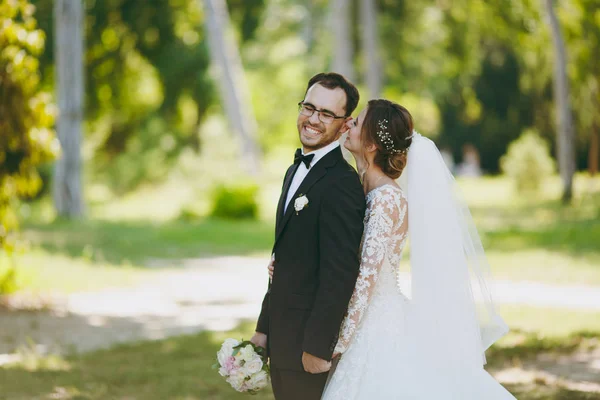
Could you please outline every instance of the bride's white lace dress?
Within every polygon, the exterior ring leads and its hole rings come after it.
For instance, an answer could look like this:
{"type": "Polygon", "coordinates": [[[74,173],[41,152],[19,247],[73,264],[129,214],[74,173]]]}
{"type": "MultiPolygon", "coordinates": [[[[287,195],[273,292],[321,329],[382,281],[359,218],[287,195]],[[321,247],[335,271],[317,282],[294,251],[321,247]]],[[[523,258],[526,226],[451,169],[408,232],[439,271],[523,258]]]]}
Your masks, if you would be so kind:
{"type": "Polygon", "coordinates": [[[361,262],[360,273],[347,315],[341,328],[339,340],[335,352],[342,353],[341,359],[332,375],[323,395],[323,400],[371,400],[375,399],[424,400],[500,400],[515,399],[512,395],[489,375],[482,367],[459,371],[451,366],[443,366],[424,361],[423,352],[427,347],[411,329],[411,303],[398,286],[398,270],[408,231],[408,203],[401,189],[392,185],[385,185],[368,192],[364,234],[361,249],[361,262]]]}

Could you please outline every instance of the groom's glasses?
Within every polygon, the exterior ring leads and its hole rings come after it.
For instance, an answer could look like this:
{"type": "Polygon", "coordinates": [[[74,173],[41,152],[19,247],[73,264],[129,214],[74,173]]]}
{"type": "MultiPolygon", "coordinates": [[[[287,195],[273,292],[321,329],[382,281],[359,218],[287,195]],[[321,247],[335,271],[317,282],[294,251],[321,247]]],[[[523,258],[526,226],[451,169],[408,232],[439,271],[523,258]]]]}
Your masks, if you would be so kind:
{"type": "Polygon", "coordinates": [[[302,101],[298,103],[300,115],[301,114],[305,116],[310,117],[317,111],[319,120],[325,124],[331,124],[334,120],[339,119],[345,119],[345,116],[338,116],[331,112],[326,110],[318,110],[311,104],[302,101]]]}

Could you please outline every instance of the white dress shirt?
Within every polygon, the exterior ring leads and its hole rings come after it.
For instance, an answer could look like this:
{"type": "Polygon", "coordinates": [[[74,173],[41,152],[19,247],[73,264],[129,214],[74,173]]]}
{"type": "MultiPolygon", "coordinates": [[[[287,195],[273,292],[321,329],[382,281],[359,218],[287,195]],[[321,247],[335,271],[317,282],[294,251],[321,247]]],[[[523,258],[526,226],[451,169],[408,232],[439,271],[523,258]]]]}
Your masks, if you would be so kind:
{"type": "Polygon", "coordinates": [[[298,189],[302,182],[305,178],[310,170],[321,159],[330,152],[340,146],[339,141],[336,140],[330,144],[324,147],[309,153],[305,154],[302,151],[303,155],[315,154],[311,164],[309,169],[302,161],[300,164],[296,171],[289,189],[284,209],[284,214],[292,197],[298,189]]]}

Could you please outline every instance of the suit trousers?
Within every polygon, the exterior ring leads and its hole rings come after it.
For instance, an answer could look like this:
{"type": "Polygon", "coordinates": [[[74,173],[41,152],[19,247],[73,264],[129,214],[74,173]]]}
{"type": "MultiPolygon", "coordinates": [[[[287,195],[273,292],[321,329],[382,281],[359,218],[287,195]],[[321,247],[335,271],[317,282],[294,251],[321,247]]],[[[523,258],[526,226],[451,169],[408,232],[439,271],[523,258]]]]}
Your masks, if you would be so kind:
{"type": "Polygon", "coordinates": [[[329,373],[313,374],[303,371],[288,370],[271,367],[271,381],[275,399],[278,400],[320,400],[326,384],[329,373]]]}

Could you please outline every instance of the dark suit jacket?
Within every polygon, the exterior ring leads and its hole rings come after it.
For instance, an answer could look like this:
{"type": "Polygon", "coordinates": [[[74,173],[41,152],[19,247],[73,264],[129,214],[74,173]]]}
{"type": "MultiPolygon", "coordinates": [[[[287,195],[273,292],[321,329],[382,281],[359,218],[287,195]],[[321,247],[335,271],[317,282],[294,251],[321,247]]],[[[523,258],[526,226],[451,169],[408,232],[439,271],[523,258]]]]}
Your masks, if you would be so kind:
{"type": "Polygon", "coordinates": [[[344,159],[340,148],[336,148],[313,165],[288,205],[286,213],[282,214],[287,193],[298,165],[293,165],[287,170],[277,212],[276,235],[273,251],[276,259],[273,279],[265,296],[256,330],[267,334],[268,350],[272,365],[280,369],[303,370],[301,358],[303,351],[323,359],[330,360],[338,338],[338,333],[357,279],[359,268],[359,248],[362,235],[365,209],[365,196],[357,173],[344,159]],[[304,194],[309,201],[308,205],[296,214],[294,200],[304,194]]]}

